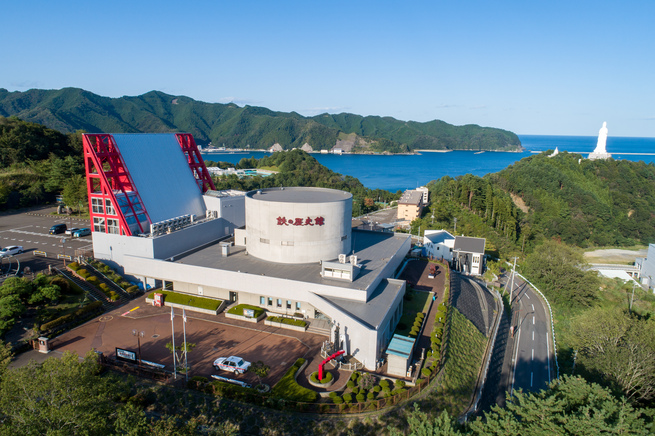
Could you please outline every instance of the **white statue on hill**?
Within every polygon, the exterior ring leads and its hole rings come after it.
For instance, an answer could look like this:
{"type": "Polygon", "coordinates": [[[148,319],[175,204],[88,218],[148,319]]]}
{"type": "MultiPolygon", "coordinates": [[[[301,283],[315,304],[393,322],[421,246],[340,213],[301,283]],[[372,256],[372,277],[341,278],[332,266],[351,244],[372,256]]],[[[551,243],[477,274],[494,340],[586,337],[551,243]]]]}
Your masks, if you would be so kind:
{"type": "Polygon", "coordinates": [[[554,151],[554,152],[547,156],[550,158],[551,157],[557,156],[559,153],[558,147],[556,147],[554,151]]]}
{"type": "Polygon", "coordinates": [[[607,159],[611,157],[611,154],[607,153],[606,146],[608,131],[607,126],[605,121],[599,131],[596,149],[589,155],[589,159],[593,160],[598,159],[607,159]]]}

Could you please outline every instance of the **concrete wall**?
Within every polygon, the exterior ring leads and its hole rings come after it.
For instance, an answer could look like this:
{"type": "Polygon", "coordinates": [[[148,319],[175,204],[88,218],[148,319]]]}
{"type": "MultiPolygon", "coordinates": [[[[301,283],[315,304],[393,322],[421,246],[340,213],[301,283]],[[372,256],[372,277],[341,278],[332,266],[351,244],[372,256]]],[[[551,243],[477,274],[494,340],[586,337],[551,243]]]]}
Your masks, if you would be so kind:
{"type": "Polygon", "coordinates": [[[655,289],[655,244],[649,244],[647,256],[644,260],[642,266],[640,275],[642,284],[647,285],[651,289],[655,289]]]}
{"type": "Polygon", "coordinates": [[[223,231],[224,234],[230,234],[234,233],[234,229],[245,225],[245,195],[236,195],[234,196],[217,197],[207,196],[203,196],[203,199],[208,210],[217,211],[219,212],[219,216],[227,221],[226,227],[229,227],[223,231]]]}
{"type": "MultiPolygon", "coordinates": [[[[190,283],[210,288],[218,288],[225,289],[237,292],[244,292],[258,294],[262,292],[277,298],[306,301],[305,295],[309,292],[315,292],[322,295],[360,301],[366,301],[366,291],[319,284],[295,281],[267,276],[215,269],[154,259],[150,259],[127,255],[124,255],[125,273],[137,276],[146,276],[173,282],[190,283]]],[[[197,290],[192,293],[197,295],[197,290]]]]}
{"type": "Polygon", "coordinates": [[[145,258],[165,259],[174,256],[225,236],[224,229],[232,224],[221,218],[201,222],[171,233],[151,238],[147,237],[125,236],[99,232],[92,232],[94,255],[97,259],[107,260],[114,267],[120,267],[125,265],[125,256],[128,255],[145,258]]]}
{"type": "Polygon", "coordinates": [[[274,262],[298,264],[336,259],[340,253],[350,253],[352,244],[351,228],[352,212],[352,196],[348,194],[341,199],[327,202],[299,202],[267,201],[253,197],[251,192],[246,195],[246,228],[247,234],[246,245],[248,253],[261,259],[274,262]],[[293,225],[298,218],[303,224],[308,217],[313,225],[293,225]],[[323,219],[323,225],[316,225],[315,220],[319,217],[323,219]]]}

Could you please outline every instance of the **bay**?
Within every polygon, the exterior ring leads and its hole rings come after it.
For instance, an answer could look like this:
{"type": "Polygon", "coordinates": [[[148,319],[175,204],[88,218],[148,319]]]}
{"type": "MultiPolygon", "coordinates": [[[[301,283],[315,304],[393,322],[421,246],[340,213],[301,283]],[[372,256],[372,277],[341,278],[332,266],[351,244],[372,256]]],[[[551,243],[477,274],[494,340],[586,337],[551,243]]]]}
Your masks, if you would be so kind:
{"type": "MultiPolygon", "coordinates": [[[[356,177],[367,187],[373,189],[383,189],[395,192],[399,190],[412,189],[447,175],[453,177],[466,174],[481,176],[499,171],[530,155],[558,148],[560,152],[581,153],[584,157],[596,147],[597,137],[568,136],[518,135],[526,151],[521,153],[460,151],[442,152],[422,152],[416,155],[363,155],[351,154],[341,155],[312,153],[320,163],[335,172],[356,177]]],[[[655,163],[655,138],[608,137],[606,148],[613,158],[655,163]]],[[[204,160],[222,161],[237,164],[242,158],[251,157],[259,158],[271,154],[267,152],[246,152],[242,153],[202,153],[204,160]]]]}

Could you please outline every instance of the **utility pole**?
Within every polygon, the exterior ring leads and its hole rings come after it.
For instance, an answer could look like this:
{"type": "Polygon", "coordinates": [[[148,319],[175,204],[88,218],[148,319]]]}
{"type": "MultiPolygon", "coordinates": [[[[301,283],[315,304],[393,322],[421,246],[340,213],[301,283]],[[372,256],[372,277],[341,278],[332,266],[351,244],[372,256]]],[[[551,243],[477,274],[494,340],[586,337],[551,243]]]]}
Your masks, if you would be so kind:
{"type": "Polygon", "coordinates": [[[515,270],[517,257],[513,257],[514,261],[513,265],[511,281],[510,290],[510,305],[512,304],[513,294],[514,279],[515,275],[515,270]]]}
{"type": "Polygon", "coordinates": [[[176,356],[175,341],[174,334],[175,336],[174,329],[174,310],[172,306],[171,307],[171,314],[172,334],[172,343],[173,353],[174,373],[174,379],[176,379],[176,356]]]}
{"type": "Polygon", "coordinates": [[[187,356],[188,352],[186,338],[186,324],[187,320],[185,312],[185,310],[183,307],[183,319],[184,345],[184,349],[185,363],[184,361],[185,369],[185,374],[186,380],[185,380],[188,384],[188,365],[187,356]]]}
{"type": "Polygon", "coordinates": [[[629,309],[629,310],[631,314],[634,298],[634,293],[636,285],[636,281],[633,281],[632,295],[631,298],[629,309]]]}

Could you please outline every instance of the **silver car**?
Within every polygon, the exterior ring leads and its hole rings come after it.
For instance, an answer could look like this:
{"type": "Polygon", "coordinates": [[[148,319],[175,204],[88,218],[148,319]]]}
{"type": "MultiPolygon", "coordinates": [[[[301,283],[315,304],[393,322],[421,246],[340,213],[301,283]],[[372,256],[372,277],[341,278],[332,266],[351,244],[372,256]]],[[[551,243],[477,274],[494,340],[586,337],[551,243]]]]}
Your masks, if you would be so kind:
{"type": "Polygon", "coordinates": [[[23,247],[21,246],[8,246],[0,250],[0,257],[8,257],[23,253],[23,247]]]}

